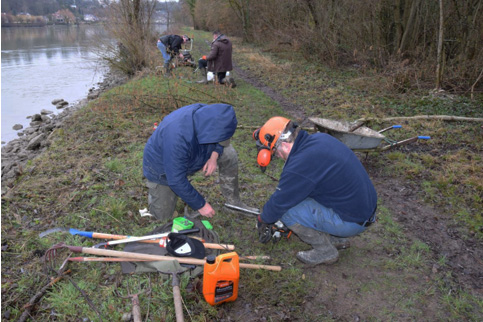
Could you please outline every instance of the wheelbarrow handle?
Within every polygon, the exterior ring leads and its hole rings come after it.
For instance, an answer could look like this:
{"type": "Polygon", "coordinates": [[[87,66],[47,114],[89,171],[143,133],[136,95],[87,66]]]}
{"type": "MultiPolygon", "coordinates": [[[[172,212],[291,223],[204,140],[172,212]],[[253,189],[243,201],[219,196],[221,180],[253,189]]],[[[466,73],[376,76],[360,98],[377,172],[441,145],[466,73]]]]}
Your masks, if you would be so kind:
{"type": "Polygon", "coordinates": [[[402,126],[400,125],[392,125],[392,126],[385,128],[377,132],[382,133],[389,130],[398,128],[402,128],[402,126]]]}
{"type": "Polygon", "coordinates": [[[418,136],[418,139],[422,139],[427,140],[432,138],[429,136],[418,136]]]}

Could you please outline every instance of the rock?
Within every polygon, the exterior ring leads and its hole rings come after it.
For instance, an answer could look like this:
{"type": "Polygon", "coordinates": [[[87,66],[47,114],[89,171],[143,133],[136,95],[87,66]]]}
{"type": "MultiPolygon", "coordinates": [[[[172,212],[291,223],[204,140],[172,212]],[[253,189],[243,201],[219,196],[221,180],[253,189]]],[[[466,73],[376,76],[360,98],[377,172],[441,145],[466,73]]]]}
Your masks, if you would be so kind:
{"type": "Polygon", "coordinates": [[[19,130],[23,128],[23,125],[19,124],[15,124],[12,128],[14,130],[19,130]]]}
{"type": "Polygon", "coordinates": [[[31,120],[34,121],[39,121],[43,120],[41,118],[41,114],[34,114],[33,116],[32,114],[31,120]]]}
{"type": "Polygon", "coordinates": [[[65,107],[67,105],[63,104],[60,103],[55,106],[57,109],[61,109],[65,107]]]}
{"type": "Polygon", "coordinates": [[[45,115],[41,115],[41,121],[45,123],[49,123],[51,120],[51,118],[45,115]]]}
{"type": "Polygon", "coordinates": [[[39,135],[30,140],[26,148],[26,149],[30,150],[34,150],[39,148],[42,142],[46,137],[46,135],[42,133],[42,134],[39,135]]]}
{"type": "Polygon", "coordinates": [[[98,92],[91,92],[93,93],[89,93],[87,97],[90,101],[91,100],[98,98],[99,94],[98,92]]]}
{"type": "Polygon", "coordinates": [[[33,127],[34,127],[38,126],[42,124],[42,121],[32,121],[34,122],[30,122],[30,126],[33,127]]]}
{"type": "Polygon", "coordinates": [[[41,110],[41,115],[46,115],[53,114],[53,111],[48,110],[44,109],[41,110]]]}
{"type": "Polygon", "coordinates": [[[55,99],[50,102],[54,105],[56,105],[60,102],[65,101],[62,99],[55,99]]]}

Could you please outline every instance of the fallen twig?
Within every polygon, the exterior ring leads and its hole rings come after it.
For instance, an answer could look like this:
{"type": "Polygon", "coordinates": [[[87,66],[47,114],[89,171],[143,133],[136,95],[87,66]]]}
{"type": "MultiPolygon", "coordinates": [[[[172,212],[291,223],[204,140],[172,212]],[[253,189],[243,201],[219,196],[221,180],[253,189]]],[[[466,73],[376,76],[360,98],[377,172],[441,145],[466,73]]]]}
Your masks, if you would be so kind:
{"type": "Polygon", "coordinates": [[[418,116],[404,117],[400,117],[378,118],[362,118],[355,121],[359,121],[363,122],[370,121],[385,121],[406,120],[433,120],[454,121],[458,121],[479,122],[483,122],[483,118],[478,118],[464,117],[444,115],[416,115],[418,116]]]}
{"type": "Polygon", "coordinates": [[[43,296],[49,288],[53,286],[56,282],[60,281],[65,275],[70,273],[71,271],[72,270],[67,270],[56,277],[54,278],[38,292],[23,306],[24,311],[18,320],[19,322],[26,321],[30,314],[30,313],[35,305],[43,296]]]}

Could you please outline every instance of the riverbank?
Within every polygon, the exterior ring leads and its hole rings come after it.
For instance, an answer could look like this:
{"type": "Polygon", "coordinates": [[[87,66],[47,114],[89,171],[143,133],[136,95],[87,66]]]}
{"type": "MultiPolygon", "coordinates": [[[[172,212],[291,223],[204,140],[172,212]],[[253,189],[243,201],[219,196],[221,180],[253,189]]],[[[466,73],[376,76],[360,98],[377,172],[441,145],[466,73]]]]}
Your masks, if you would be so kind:
{"type": "Polygon", "coordinates": [[[62,127],[66,119],[78,110],[84,107],[90,101],[95,99],[102,93],[124,83],[128,80],[125,76],[111,71],[107,73],[102,81],[98,83],[98,86],[90,89],[87,97],[73,104],[69,105],[64,99],[53,98],[52,104],[57,108],[63,111],[56,115],[52,111],[45,109],[40,110],[38,114],[27,116],[31,121],[30,126],[18,132],[19,138],[10,141],[1,147],[1,194],[4,195],[13,184],[16,178],[22,174],[28,161],[33,159],[46,150],[50,144],[49,138],[53,132],[62,127]]]}
{"type": "MultiPolygon", "coordinates": [[[[59,231],[39,239],[39,233],[57,227],[135,236],[146,235],[161,225],[152,218],[139,216],[139,210],[147,207],[147,192],[142,174],[143,149],[153,130],[153,124],[175,109],[195,102],[231,104],[235,108],[239,126],[231,142],[238,152],[240,192],[243,200],[251,206],[261,208],[275,189],[284,162],[275,158],[263,174],[256,164],[257,149],[252,138],[253,129],[272,116],[281,115],[305,125],[308,118],[314,116],[352,121],[367,116],[385,117],[424,114],[481,117],[481,102],[462,97],[429,96],[427,90],[401,93],[391,88],[392,81],[382,75],[363,74],[359,69],[335,70],[305,62],[293,52],[285,52],[285,59],[233,39],[236,88],[198,84],[191,68],[180,67],[174,71],[176,77],[167,78],[152,72],[108,91],[67,119],[63,128],[52,135],[50,147],[32,162],[2,201],[2,318],[15,320],[54,273],[46,274],[44,256],[47,249],[61,242],[71,245],[89,247],[101,241],[59,231]]],[[[270,257],[255,263],[282,266],[281,272],[240,269],[238,298],[234,302],[212,307],[205,302],[200,292],[202,279],[180,280],[185,315],[208,321],[278,321],[425,320],[481,321],[482,285],[480,260],[483,256],[481,221],[482,143],[482,130],[480,123],[448,122],[438,120],[410,119],[402,122],[402,129],[388,131],[387,137],[398,140],[418,135],[429,135],[432,139],[380,152],[357,153],[375,186],[379,196],[377,222],[361,235],[351,238],[351,247],[340,251],[339,261],[333,265],[309,267],[295,259],[296,252],[310,248],[294,235],[277,243],[259,244],[254,219],[225,211],[217,176],[194,175],[191,182],[218,212],[209,221],[223,243],[235,245],[239,256],[264,255],[270,257]]],[[[117,294],[149,287],[152,291],[139,297],[143,320],[175,320],[171,286],[161,274],[123,274],[118,263],[89,263],[69,262],[70,278],[83,292],[81,296],[68,280],[62,279],[31,309],[32,320],[119,320],[133,308],[117,294]]],[[[194,48],[193,57],[200,57],[212,34],[195,31],[194,36],[201,48],[194,48]]],[[[377,120],[366,125],[376,130],[392,126],[388,121],[377,120]]],[[[58,268],[68,255],[59,252],[53,268],[58,268]]],[[[173,217],[183,213],[184,205],[180,200],[173,217]]]]}

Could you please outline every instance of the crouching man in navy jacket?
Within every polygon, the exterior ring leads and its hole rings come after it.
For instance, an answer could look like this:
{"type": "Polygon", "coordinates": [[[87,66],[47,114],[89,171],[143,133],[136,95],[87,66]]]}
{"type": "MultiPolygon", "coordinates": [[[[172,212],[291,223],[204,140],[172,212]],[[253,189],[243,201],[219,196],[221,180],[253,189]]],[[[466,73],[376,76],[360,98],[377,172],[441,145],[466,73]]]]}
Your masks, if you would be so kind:
{"type": "Polygon", "coordinates": [[[197,103],[177,109],[165,117],[149,139],[144,149],[143,164],[143,173],[146,179],[149,190],[148,202],[150,213],[160,220],[166,221],[172,218],[176,205],[178,197],[203,216],[212,217],[216,212],[210,204],[189,182],[188,177],[201,169],[206,177],[213,174],[219,165],[221,191],[229,203],[245,208],[252,209],[243,204],[240,199],[238,183],[238,161],[237,154],[230,141],[237,127],[237,120],[235,112],[232,106],[225,104],[215,104],[209,105],[197,103]]]}
{"type": "Polygon", "coordinates": [[[278,186],[264,206],[262,213],[258,218],[257,226],[261,243],[271,239],[270,224],[281,221],[303,241],[313,246],[311,250],[298,252],[297,258],[303,262],[314,265],[319,264],[330,264],[336,262],[339,255],[337,249],[349,247],[347,237],[354,236],[363,232],[374,222],[377,203],[377,193],[366,171],[354,153],[344,144],[332,136],[322,133],[308,134],[291,121],[283,117],[273,117],[253,134],[259,148],[258,161],[261,166],[267,166],[273,155],[282,158],[285,162],[278,186]]]}

